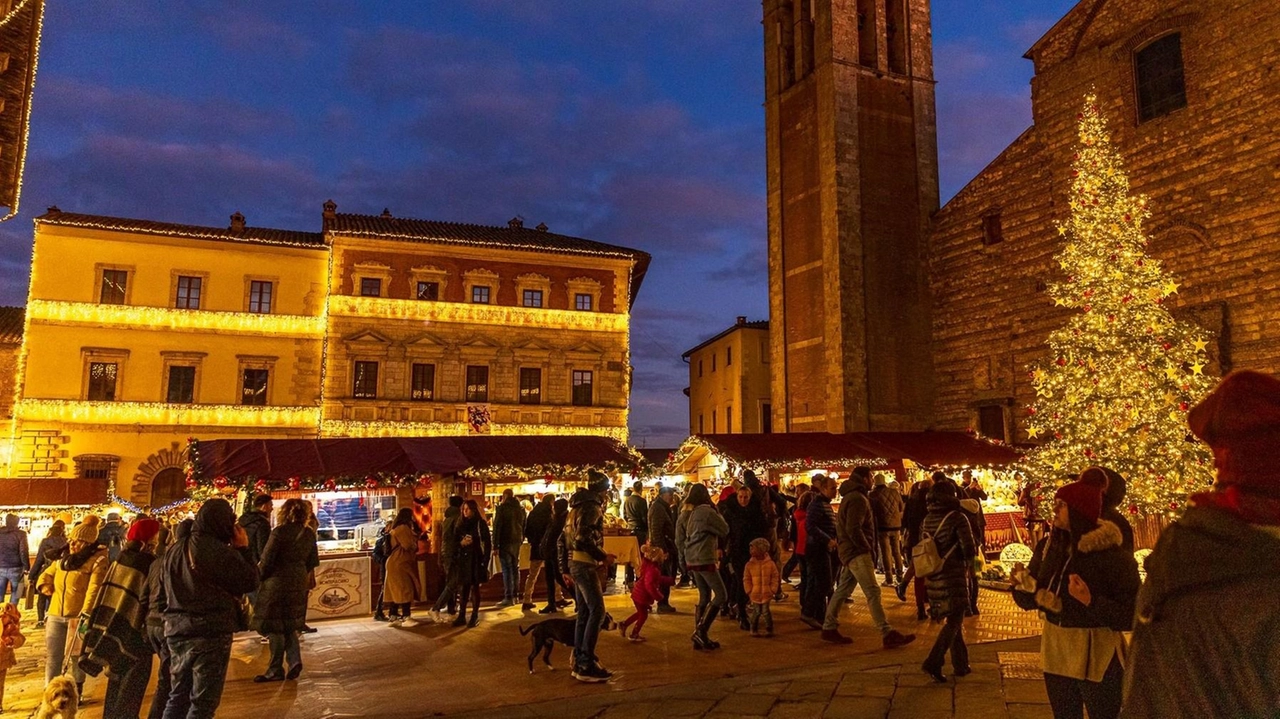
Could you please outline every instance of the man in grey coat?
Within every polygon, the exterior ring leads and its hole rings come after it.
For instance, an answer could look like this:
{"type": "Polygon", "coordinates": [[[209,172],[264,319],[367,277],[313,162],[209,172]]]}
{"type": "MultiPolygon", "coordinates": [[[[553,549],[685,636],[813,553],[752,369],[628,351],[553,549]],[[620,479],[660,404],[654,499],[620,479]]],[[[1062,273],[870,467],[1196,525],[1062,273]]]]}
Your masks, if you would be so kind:
{"type": "Polygon", "coordinates": [[[870,469],[859,466],[840,488],[841,500],[836,523],[838,553],[843,570],[827,609],[821,637],[825,641],[840,644],[852,644],[852,639],[839,633],[839,615],[844,603],[851,595],[855,582],[860,588],[867,601],[871,619],[880,631],[884,648],[889,649],[906,645],[915,639],[915,634],[904,635],[893,629],[887,621],[880,599],[880,588],[876,580],[873,554],[876,541],[876,529],[871,505],[868,495],[871,488],[870,469]]]}

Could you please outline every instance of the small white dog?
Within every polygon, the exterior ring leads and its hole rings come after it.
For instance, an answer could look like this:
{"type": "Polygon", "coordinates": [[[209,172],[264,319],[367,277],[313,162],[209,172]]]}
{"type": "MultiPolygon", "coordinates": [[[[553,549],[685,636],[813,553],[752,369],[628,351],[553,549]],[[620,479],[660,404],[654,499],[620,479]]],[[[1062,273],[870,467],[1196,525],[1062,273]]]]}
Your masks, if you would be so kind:
{"type": "Polygon", "coordinates": [[[41,704],[32,719],[75,719],[79,701],[79,696],[74,679],[66,674],[55,678],[49,682],[45,688],[41,704]]]}

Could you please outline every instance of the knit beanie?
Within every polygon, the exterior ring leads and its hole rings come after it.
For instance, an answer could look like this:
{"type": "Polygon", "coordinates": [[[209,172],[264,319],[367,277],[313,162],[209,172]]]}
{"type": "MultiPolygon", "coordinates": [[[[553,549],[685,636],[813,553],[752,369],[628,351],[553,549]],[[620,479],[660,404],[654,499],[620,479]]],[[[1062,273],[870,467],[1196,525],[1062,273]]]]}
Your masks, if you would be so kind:
{"type": "Polygon", "coordinates": [[[1189,412],[1188,423],[1191,431],[1210,446],[1214,454],[1218,485],[1236,485],[1242,490],[1280,497],[1280,380],[1259,372],[1244,370],[1230,373],[1219,386],[1189,412]]]}
{"type": "Polygon", "coordinates": [[[91,544],[97,541],[99,530],[100,518],[93,514],[85,516],[82,521],[67,532],[69,541],[79,541],[91,544]]]}
{"type": "Polygon", "coordinates": [[[1065,485],[1058,489],[1055,495],[1055,500],[1061,500],[1077,515],[1088,520],[1092,523],[1096,523],[1101,516],[1103,491],[1101,487],[1095,484],[1079,480],[1065,485]]]}
{"type": "Polygon", "coordinates": [[[134,521],[127,530],[126,541],[148,542],[159,534],[161,526],[156,519],[145,518],[134,521]]]}

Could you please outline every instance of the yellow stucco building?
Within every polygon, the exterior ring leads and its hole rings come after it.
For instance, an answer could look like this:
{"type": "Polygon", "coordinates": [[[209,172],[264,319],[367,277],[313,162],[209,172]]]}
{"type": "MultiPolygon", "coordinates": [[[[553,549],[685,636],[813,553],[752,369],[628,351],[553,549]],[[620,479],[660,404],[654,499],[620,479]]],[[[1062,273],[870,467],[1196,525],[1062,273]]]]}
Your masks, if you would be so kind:
{"type": "Polygon", "coordinates": [[[690,383],[686,393],[689,397],[690,415],[690,434],[768,433],[772,431],[770,397],[769,346],[769,324],[768,320],[750,322],[740,315],[734,325],[684,353],[682,357],[689,365],[690,383]]]}
{"type": "Polygon", "coordinates": [[[37,219],[24,339],[18,362],[10,477],[108,477],[115,481],[116,494],[139,505],[160,506],[182,496],[184,451],[188,437],[414,436],[484,432],[511,434],[605,434],[625,440],[630,377],[628,313],[650,258],[641,252],[511,224],[505,228],[340,214],[326,202],[321,233],[249,227],[238,212],[224,229],[70,213],[54,209],[37,219]]]}

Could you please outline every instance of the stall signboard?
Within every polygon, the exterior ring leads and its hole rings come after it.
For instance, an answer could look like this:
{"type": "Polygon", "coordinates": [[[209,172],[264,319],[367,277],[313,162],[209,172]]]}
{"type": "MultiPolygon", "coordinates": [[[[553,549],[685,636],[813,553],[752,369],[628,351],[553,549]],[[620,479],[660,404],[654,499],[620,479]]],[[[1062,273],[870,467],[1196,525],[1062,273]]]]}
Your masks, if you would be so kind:
{"type": "Polygon", "coordinates": [[[351,557],[322,559],[315,571],[316,587],[309,594],[307,616],[308,620],[367,614],[371,614],[371,563],[368,554],[351,557]]]}

